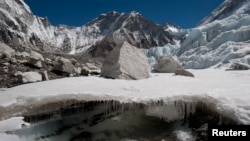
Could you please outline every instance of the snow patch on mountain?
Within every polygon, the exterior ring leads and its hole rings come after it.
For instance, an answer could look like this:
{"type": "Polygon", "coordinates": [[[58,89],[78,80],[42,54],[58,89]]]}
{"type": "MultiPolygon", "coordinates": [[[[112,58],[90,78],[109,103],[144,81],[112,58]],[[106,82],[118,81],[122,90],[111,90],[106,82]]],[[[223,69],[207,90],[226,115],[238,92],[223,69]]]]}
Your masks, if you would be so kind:
{"type": "Polygon", "coordinates": [[[164,30],[170,32],[175,32],[173,33],[180,32],[181,28],[175,25],[176,24],[169,23],[165,23],[163,26],[164,30]]]}

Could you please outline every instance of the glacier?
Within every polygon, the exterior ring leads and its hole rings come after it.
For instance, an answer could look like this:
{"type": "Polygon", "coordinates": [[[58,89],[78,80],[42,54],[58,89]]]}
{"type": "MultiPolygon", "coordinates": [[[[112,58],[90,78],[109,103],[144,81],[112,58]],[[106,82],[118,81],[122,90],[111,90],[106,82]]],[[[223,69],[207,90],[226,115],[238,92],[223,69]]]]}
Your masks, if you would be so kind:
{"type": "MultiPolygon", "coordinates": [[[[248,89],[250,85],[250,71],[227,71],[220,69],[207,69],[205,70],[189,70],[197,76],[194,78],[179,76],[175,76],[172,74],[151,74],[151,78],[135,81],[106,79],[94,76],[88,77],[67,78],[18,86],[13,88],[2,90],[0,93],[0,136],[7,138],[18,138],[33,128],[47,126],[47,122],[52,122],[51,126],[62,120],[62,115],[70,115],[75,112],[82,111],[84,116],[91,115],[95,118],[93,109],[98,113],[102,113],[108,117],[113,117],[104,120],[100,120],[100,125],[107,125],[106,120],[119,121],[122,117],[126,115],[130,117],[130,112],[134,112],[138,114],[134,119],[142,116],[144,120],[147,117],[155,117],[163,120],[169,123],[187,118],[190,114],[195,113],[199,106],[201,110],[208,111],[213,111],[218,116],[222,123],[246,124],[250,124],[250,119],[249,102],[250,98],[248,89]],[[19,121],[22,126],[16,125],[12,128],[5,129],[2,125],[6,125],[10,121],[15,120],[19,121]],[[116,116],[118,112],[121,116],[116,116]]],[[[77,121],[77,117],[70,116],[68,121],[76,122],[82,120],[82,116],[77,121]]],[[[90,130],[100,130],[97,125],[90,130]]],[[[182,131],[177,132],[181,137],[182,131]]]]}
{"type": "Polygon", "coordinates": [[[150,63],[151,70],[153,70],[153,67],[157,60],[159,60],[162,56],[167,55],[171,55],[176,56],[179,49],[180,49],[180,45],[175,45],[168,43],[167,45],[163,46],[153,47],[149,49],[141,49],[144,54],[148,57],[149,65],[150,63]]]}
{"type": "Polygon", "coordinates": [[[240,2],[235,0],[227,0],[212,13],[212,14],[201,21],[198,27],[189,30],[185,38],[182,42],[181,47],[178,53],[178,58],[183,64],[185,68],[202,69],[212,67],[218,68],[219,67],[225,67],[229,68],[235,62],[244,64],[249,66],[249,59],[250,27],[250,20],[249,9],[250,5],[249,1],[245,0],[240,2]],[[230,10],[230,5],[235,7],[230,10]]]}

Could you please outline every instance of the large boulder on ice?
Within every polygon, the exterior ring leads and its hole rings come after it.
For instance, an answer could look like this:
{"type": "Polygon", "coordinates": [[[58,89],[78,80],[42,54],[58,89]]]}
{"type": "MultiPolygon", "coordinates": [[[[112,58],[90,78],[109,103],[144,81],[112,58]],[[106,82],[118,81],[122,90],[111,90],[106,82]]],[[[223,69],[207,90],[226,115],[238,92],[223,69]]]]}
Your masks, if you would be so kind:
{"type": "Polygon", "coordinates": [[[182,69],[182,67],[178,60],[170,55],[164,55],[166,56],[161,57],[154,66],[154,71],[162,73],[174,73],[178,70],[182,69]]]}
{"type": "Polygon", "coordinates": [[[31,51],[30,54],[30,58],[29,63],[34,66],[40,68],[42,67],[42,62],[44,62],[44,58],[40,53],[33,51],[31,51]]]}
{"type": "Polygon", "coordinates": [[[54,72],[57,72],[57,74],[64,74],[68,75],[73,73],[74,69],[74,66],[69,59],[64,58],[60,58],[54,68],[54,72]]]}
{"type": "Polygon", "coordinates": [[[109,78],[118,79],[137,80],[147,78],[149,77],[150,68],[147,57],[145,55],[142,51],[126,42],[125,42],[120,46],[118,46],[112,50],[108,56],[106,57],[101,70],[101,76],[109,78]]]}

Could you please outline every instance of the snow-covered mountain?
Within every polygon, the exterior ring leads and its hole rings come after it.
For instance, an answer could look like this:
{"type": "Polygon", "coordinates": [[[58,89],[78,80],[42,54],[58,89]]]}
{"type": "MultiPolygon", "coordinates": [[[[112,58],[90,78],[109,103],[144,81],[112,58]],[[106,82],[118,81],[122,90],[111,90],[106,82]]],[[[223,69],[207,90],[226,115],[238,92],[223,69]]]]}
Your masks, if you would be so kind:
{"type": "Polygon", "coordinates": [[[206,68],[213,66],[219,67],[219,66],[223,65],[223,66],[234,63],[238,63],[248,65],[250,64],[250,26],[250,11],[249,13],[250,5],[250,0],[227,0],[218,7],[212,14],[200,22],[200,26],[194,28],[186,35],[185,39],[182,43],[181,47],[178,54],[180,60],[185,66],[187,68],[201,69],[206,68]]]}
{"type": "Polygon", "coordinates": [[[101,40],[105,34],[94,24],[90,24],[85,26],[79,27],[70,27],[63,25],[56,26],[52,26],[47,18],[38,17],[33,14],[28,6],[23,0],[2,0],[0,3],[1,4],[0,9],[0,23],[1,29],[0,34],[1,32],[0,40],[8,44],[21,45],[42,50],[60,49],[64,51],[74,51],[75,49],[90,46],[94,44],[97,41],[101,40]]]}
{"type": "Polygon", "coordinates": [[[30,9],[23,0],[2,0],[0,3],[0,34],[0,41],[10,44],[27,46],[29,47],[47,51],[52,49],[53,50],[61,50],[72,53],[79,52],[87,49],[87,48],[96,44],[105,38],[115,37],[123,40],[127,40],[128,42],[141,48],[149,48],[153,46],[161,46],[165,45],[169,43],[175,44],[168,32],[164,31],[162,27],[146,19],[140,14],[137,12],[133,12],[126,14],[124,13],[120,14],[116,12],[110,12],[106,14],[101,14],[100,16],[86,24],[80,27],[70,27],[65,25],[61,25],[55,26],[51,25],[48,18],[44,18],[35,16],[30,9]]]}
{"type": "Polygon", "coordinates": [[[250,12],[250,7],[249,0],[225,0],[220,6],[216,8],[213,12],[198,23],[199,26],[204,25],[208,23],[210,23],[216,20],[221,20],[231,16],[235,14],[244,14],[242,13],[249,14],[250,12]]]}
{"type": "MultiPolygon", "coordinates": [[[[109,32],[105,38],[90,49],[89,52],[94,56],[104,56],[111,50],[118,45],[124,41],[128,41],[131,44],[140,48],[148,49],[149,48],[157,46],[163,46],[169,43],[174,44],[176,44],[171,35],[160,26],[144,18],[140,13],[134,11],[128,14],[124,13],[120,14],[112,12],[117,18],[112,21],[108,20],[107,22],[111,22],[112,24],[106,22],[102,20],[101,21],[100,27],[104,27],[105,30],[107,30],[106,33],[109,32]]],[[[108,15],[109,18],[104,17],[106,18],[104,19],[111,19],[108,15]]],[[[93,23],[97,23],[99,22],[93,21],[93,23]]],[[[102,18],[102,16],[97,19],[97,20],[101,18],[102,18]]]]}

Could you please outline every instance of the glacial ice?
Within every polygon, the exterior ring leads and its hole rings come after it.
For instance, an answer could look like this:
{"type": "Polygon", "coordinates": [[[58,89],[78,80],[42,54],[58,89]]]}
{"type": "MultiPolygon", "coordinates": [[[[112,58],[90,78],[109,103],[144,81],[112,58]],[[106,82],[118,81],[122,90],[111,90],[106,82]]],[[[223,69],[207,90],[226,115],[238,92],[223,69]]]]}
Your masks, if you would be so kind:
{"type": "Polygon", "coordinates": [[[167,55],[176,55],[177,52],[180,47],[177,45],[167,44],[167,45],[160,47],[153,47],[149,49],[142,49],[142,50],[146,55],[148,57],[149,63],[151,67],[152,70],[153,68],[153,67],[157,60],[159,60],[162,56],[167,55]]]}
{"type": "Polygon", "coordinates": [[[184,64],[185,68],[200,69],[208,68],[209,67],[229,64],[233,61],[236,60],[247,65],[250,64],[245,62],[247,61],[241,62],[243,58],[249,54],[250,30],[250,15],[244,14],[237,15],[233,15],[225,19],[221,20],[217,20],[211,23],[192,29],[188,34],[186,38],[183,42],[181,48],[178,53],[179,60],[184,64]]]}

